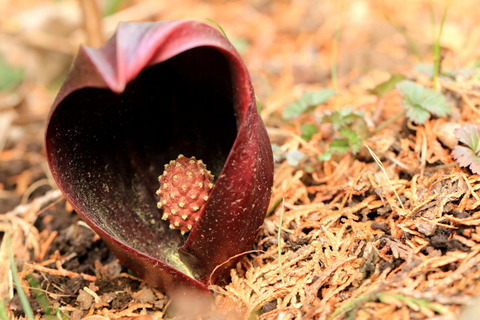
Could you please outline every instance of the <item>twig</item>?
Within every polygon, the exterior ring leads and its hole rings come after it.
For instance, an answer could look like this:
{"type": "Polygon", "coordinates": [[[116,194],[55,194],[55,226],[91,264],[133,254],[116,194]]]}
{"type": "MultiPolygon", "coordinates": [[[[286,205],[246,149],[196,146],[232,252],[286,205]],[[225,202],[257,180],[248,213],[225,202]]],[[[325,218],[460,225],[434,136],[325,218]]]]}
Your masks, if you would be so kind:
{"type": "Polygon", "coordinates": [[[27,263],[25,263],[24,266],[33,269],[33,270],[53,275],[61,276],[63,277],[76,278],[80,276],[84,278],[85,280],[93,282],[97,280],[97,277],[95,276],[79,273],[74,272],[63,269],[60,270],[56,269],[49,268],[35,264],[27,263]]]}

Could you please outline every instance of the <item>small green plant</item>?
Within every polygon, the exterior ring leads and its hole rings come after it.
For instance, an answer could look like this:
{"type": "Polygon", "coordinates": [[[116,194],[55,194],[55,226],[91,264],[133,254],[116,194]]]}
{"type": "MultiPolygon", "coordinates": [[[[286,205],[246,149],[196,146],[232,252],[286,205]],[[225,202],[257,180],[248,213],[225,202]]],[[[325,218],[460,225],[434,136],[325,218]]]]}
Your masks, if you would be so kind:
{"type": "Polygon", "coordinates": [[[414,122],[418,124],[423,124],[433,115],[440,117],[445,117],[451,113],[451,107],[444,95],[437,91],[429,88],[426,88],[409,80],[405,80],[397,83],[397,88],[402,96],[403,100],[403,106],[405,109],[407,117],[414,122]]]}
{"type": "Polygon", "coordinates": [[[476,174],[480,174],[480,126],[469,124],[468,124],[456,129],[454,133],[457,138],[463,145],[459,145],[455,146],[451,153],[453,157],[461,167],[469,167],[472,172],[476,174]]]}
{"type": "Polygon", "coordinates": [[[326,103],[328,99],[336,94],[336,91],[332,89],[327,88],[316,91],[308,91],[303,94],[301,98],[288,104],[284,110],[282,116],[286,120],[290,120],[296,118],[301,115],[311,110],[317,106],[326,103]]]}
{"type": "Polygon", "coordinates": [[[326,113],[322,119],[322,123],[330,123],[335,131],[334,133],[335,137],[329,144],[329,150],[318,156],[319,161],[323,161],[330,160],[334,153],[341,154],[346,153],[350,151],[356,153],[360,151],[364,140],[367,136],[367,130],[363,112],[355,112],[352,107],[343,107],[335,111],[326,113]]]}
{"type": "Polygon", "coordinates": [[[302,140],[303,139],[307,141],[311,140],[312,136],[318,132],[318,130],[315,124],[309,123],[305,124],[302,124],[300,128],[302,140]]]}
{"type": "Polygon", "coordinates": [[[326,112],[322,120],[323,123],[331,123],[335,130],[339,130],[355,123],[356,119],[357,120],[363,119],[365,113],[359,112],[354,111],[352,107],[348,106],[346,107],[342,107],[335,111],[331,112],[326,112]]]}

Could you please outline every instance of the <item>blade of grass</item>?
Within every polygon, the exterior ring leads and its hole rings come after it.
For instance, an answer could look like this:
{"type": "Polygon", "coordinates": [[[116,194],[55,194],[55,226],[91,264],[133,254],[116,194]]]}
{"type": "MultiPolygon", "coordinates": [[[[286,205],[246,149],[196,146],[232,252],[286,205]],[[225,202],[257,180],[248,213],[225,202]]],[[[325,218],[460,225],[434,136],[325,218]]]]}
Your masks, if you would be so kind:
{"type": "Polygon", "coordinates": [[[347,303],[346,303],[335,309],[335,311],[327,317],[327,320],[331,320],[335,319],[340,315],[347,312],[359,307],[367,302],[372,301],[376,299],[376,296],[373,294],[366,294],[368,295],[360,296],[358,297],[347,303]]]}
{"type": "Polygon", "coordinates": [[[338,58],[339,46],[341,35],[341,31],[343,26],[345,15],[345,4],[343,0],[340,3],[340,10],[341,14],[338,20],[337,26],[335,30],[332,46],[332,50],[331,73],[331,83],[334,90],[338,92],[338,58]]]}
{"type": "Polygon", "coordinates": [[[0,318],[3,320],[7,320],[9,319],[8,316],[5,305],[3,300],[0,300],[0,318]]]}
{"type": "Polygon", "coordinates": [[[215,24],[223,34],[228,41],[229,39],[226,33],[219,23],[213,20],[214,19],[207,18],[206,20],[210,22],[215,24]]]}
{"type": "Polygon", "coordinates": [[[340,36],[340,27],[337,27],[336,31],[335,32],[332,47],[332,53],[331,74],[331,80],[332,86],[334,90],[338,91],[338,84],[337,65],[338,51],[340,36]]]}
{"type": "Polygon", "coordinates": [[[5,234],[5,238],[6,242],[12,276],[23,310],[25,314],[26,318],[33,320],[34,316],[33,311],[30,305],[27,297],[18,277],[18,270],[15,263],[10,238],[10,233],[8,230],[5,234]]]}
{"type": "Polygon", "coordinates": [[[257,110],[258,114],[261,115],[262,109],[262,104],[259,98],[255,95],[257,110]]]}
{"type": "MultiPolygon", "coordinates": [[[[438,33],[434,41],[433,51],[434,61],[434,67],[432,80],[434,89],[439,89],[439,79],[441,64],[441,39],[444,25],[446,20],[446,16],[448,11],[449,5],[447,5],[444,10],[441,20],[438,33]]],[[[431,4],[430,4],[432,19],[434,19],[433,8],[431,4]]]]}
{"type": "Polygon", "coordinates": [[[281,198],[277,200],[267,212],[266,217],[269,217],[275,210],[282,201],[283,199],[281,198]]]}
{"type": "Polygon", "coordinates": [[[278,231],[277,237],[278,257],[279,264],[280,274],[282,285],[286,284],[285,283],[283,268],[282,254],[281,243],[282,242],[281,233],[283,221],[284,211],[285,211],[284,206],[284,200],[282,197],[282,210],[280,211],[280,215],[278,231]]]}
{"type": "Polygon", "coordinates": [[[419,61],[422,61],[422,58],[420,52],[416,43],[408,33],[407,33],[405,28],[395,23],[389,16],[385,15],[384,16],[385,18],[390,25],[398,32],[402,35],[407,43],[408,46],[415,56],[419,61]]]}
{"type": "Polygon", "coordinates": [[[399,203],[402,209],[405,210],[405,208],[398,194],[394,188],[383,165],[380,160],[373,151],[373,149],[372,151],[366,143],[365,146],[375,161],[382,171],[387,180],[399,203]]]}
{"type": "Polygon", "coordinates": [[[36,278],[31,274],[29,274],[25,277],[31,289],[31,291],[34,297],[43,311],[45,315],[46,319],[50,320],[59,319],[67,319],[66,315],[62,314],[58,309],[56,313],[54,309],[51,305],[46,295],[40,288],[40,284],[36,278]]]}

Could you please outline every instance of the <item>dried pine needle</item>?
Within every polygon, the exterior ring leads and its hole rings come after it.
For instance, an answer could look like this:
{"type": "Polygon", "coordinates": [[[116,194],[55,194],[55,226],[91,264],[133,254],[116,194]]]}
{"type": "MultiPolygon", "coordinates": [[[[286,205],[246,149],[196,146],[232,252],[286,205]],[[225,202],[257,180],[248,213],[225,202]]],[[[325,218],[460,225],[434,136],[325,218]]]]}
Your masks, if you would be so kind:
{"type": "Polygon", "coordinates": [[[281,233],[283,221],[283,218],[285,210],[284,204],[284,200],[282,197],[282,205],[280,213],[279,223],[277,236],[278,256],[278,260],[282,285],[285,285],[285,282],[283,270],[282,254],[282,250],[281,241],[282,243],[281,233]]]}
{"type": "Polygon", "coordinates": [[[385,176],[392,190],[397,198],[402,209],[405,210],[405,208],[398,194],[394,188],[383,165],[380,160],[373,151],[373,149],[372,151],[366,143],[365,146],[371,155],[372,157],[380,168],[385,176]]]}

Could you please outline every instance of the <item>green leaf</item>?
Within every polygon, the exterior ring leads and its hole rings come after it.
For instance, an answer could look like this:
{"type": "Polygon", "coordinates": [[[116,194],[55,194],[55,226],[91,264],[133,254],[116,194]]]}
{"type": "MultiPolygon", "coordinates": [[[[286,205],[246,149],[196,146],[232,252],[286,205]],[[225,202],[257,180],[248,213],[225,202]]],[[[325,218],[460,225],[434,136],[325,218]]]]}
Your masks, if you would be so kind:
{"type": "Polygon", "coordinates": [[[437,116],[441,117],[445,117],[451,113],[451,108],[447,100],[444,95],[439,92],[425,87],[424,91],[424,95],[422,103],[422,107],[429,111],[431,113],[437,116]]]}
{"type": "Polygon", "coordinates": [[[421,124],[428,120],[432,114],[441,117],[445,117],[451,113],[451,108],[446,98],[439,92],[430,88],[426,88],[411,81],[402,81],[397,84],[397,88],[402,96],[403,100],[403,107],[406,109],[408,118],[418,124],[421,124]]]}
{"type": "Polygon", "coordinates": [[[347,138],[348,144],[353,153],[355,153],[359,152],[363,143],[363,139],[357,134],[357,132],[349,128],[343,128],[339,130],[339,132],[343,137],[347,138]]]}
{"type": "Polygon", "coordinates": [[[480,174],[480,126],[476,125],[467,124],[455,130],[454,134],[458,138],[461,143],[465,144],[465,146],[459,145],[455,146],[452,152],[452,156],[457,162],[461,167],[469,167],[472,172],[476,174],[480,174]]]}
{"type": "Polygon", "coordinates": [[[388,80],[377,85],[373,88],[369,90],[369,92],[377,96],[382,97],[395,88],[395,85],[399,82],[406,79],[406,77],[401,74],[392,74],[388,80]]]}
{"type": "Polygon", "coordinates": [[[480,126],[476,125],[467,124],[456,129],[454,133],[457,138],[458,138],[460,142],[466,145],[471,149],[478,155],[480,154],[480,126]]]}
{"type": "Polygon", "coordinates": [[[334,139],[330,144],[330,151],[336,153],[342,154],[347,153],[350,149],[349,143],[347,139],[334,139]]]}
{"type": "Polygon", "coordinates": [[[312,136],[318,132],[318,131],[317,127],[313,124],[302,124],[300,129],[301,131],[301,138],[307,141],[311,140],[312,136]]]}
{"type": "Polygon", "coordinates": [[[421,73],[429,77],[430,78],[433,76],[434,72],[434,65],[425,63],[421,63],[414,66],[413,69],[416,72],[421,73]]]}
{"type": "Polygon", "coordinates": [[[309,107],[304,105],[299,101],[296,101],[289,103],[282,113],[282,117],[287,120],[293,119],[299,116],[305,112],[308,108],[309,107]]]}
{"type": "Polygon", "coordinates": [[[337,110],[338,111],[330,112],[326,113],[322,120],[323,123],[331,123],[334,129],[337,130],[340,128],[352,123],[357,119],[363,118],[364,114],[363,112],[354,112],[352,107],[344,107],[337,110]]]}
{"type": "Polygon", "coordinates": [[[407,110],[407,117],[416,123],[419,124],[425,123],[430,117],[430,113],[426,110],[419,106],[413,105],[411,105],[407,110]]]}
{"type": "Polygon", "coordinates": [[[335,95],[336,91],[332,89],[327,88],[316,91],[305,92],[301,98],[288,104],[282,113],[282,117],[287,120],[290,120],[295,118],[317,106],[320,104],[323,104],[327,102],[329,98],[335,95]]]}
{"type": "Polygon", "coordinates": [[[327,151],[317,156],[317,159],[320,161],[328,161],[330,160],[332,156],[332,152],[330,150],[328,151],[327,151]]]}
{"type": "Polygon", "coordinates": [[[321,104],[326,103],[329,98],[336,95],[336,91],[332,89],[328,88],[327,88],[316,91],[313,91],[307,92],[304,94],[300,100],[307,105],[315,106],[321,104]]]}

